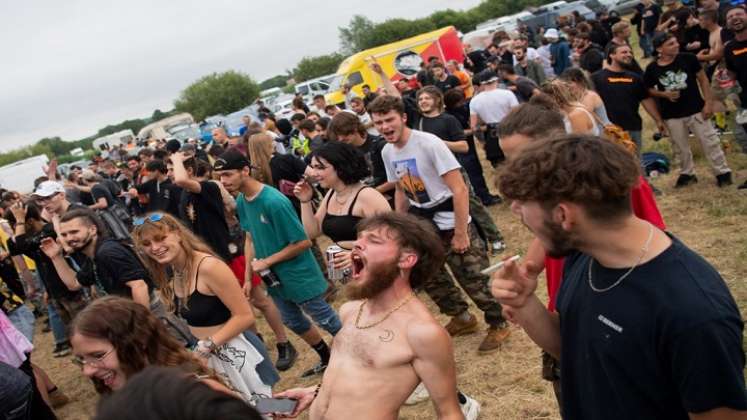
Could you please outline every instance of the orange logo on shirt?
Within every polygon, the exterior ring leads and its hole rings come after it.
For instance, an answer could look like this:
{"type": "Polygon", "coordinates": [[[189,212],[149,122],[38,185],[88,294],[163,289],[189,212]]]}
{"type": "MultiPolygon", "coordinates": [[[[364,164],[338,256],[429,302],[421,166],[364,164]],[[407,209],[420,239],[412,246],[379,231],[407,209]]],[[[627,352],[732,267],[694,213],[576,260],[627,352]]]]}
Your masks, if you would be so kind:
{"type": "Polygon", "coordinates": [[[747,53],[747,47],[737,50],[734,50],[733,53],[736,56],[746,53],[747,53]]]}
{"type": "Polygon", "coordinates": [[[632,78],[620,77],[612,77],[608,78],[608,80],[609,83],[633,83],[633,79],[632,78]]]}

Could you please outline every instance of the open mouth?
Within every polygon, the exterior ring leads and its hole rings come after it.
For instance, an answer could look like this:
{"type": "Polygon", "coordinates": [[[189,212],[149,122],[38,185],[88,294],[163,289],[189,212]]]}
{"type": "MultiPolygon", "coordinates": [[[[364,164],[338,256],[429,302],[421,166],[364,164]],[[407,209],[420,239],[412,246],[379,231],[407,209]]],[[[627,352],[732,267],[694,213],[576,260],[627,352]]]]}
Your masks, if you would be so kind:
{"type": "Polygon", "coordinates": [[[352,261],[352,278],[358,278],[365,267],[365,262],[361,256],[355,253],[353,253],[351,257],[352,261]]]}
{"type": "Polygon", "coordinates": [[[112,372],[111,371],[109,372],[104,375],[96,377],[103,382],[105,386],[110,387],[114,381],[116,375],[112,372]]]}

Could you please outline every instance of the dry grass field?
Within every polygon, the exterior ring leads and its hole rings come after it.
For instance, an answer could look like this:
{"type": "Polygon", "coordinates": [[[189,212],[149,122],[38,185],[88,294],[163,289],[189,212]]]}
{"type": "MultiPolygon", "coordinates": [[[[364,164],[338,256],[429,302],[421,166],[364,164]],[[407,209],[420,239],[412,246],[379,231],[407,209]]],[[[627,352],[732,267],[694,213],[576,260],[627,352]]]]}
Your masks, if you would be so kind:
{"type": "MultiPolygon", "coordinates": [[[[747,275],[747,236],[743,228],[747,222],[747,192],[738,193],[735,186],[719,190],[706,164],[699,158],[697,172],[700,180],[698,184],[681,191],[672,189],[676,176],[672,174],[658,177],[652,181],[663,193],[657,200],[670,231],[701,254],[717,268],[728,284],[743,314],[747,308],[747,286],[743,283],[747,275]]],[[[481,419],[555,419],[559,417],[552,390],[548,383],[540,379],[539,350],[520,329],[514,326],[510,338],[499,352],[485,356],[478,356],[476,351],[483,333],[455,339],[455,355],[460,389],[477,399],[482,405],[481,419]]],[[[97,397],[89,383],[70,362],[69,358],[56,359],[51,356],[52,341],[50,333],[40,334],[36,336],[33,360],[47,371],[60,388],[71,398],[72,402],[58,410],[59,418],[68,420],[89,419],[94,412],[97,397]]],[[[489,209],[506,238],[509,248],[504,255],[523,253],[530,236],[524,227],[511,214],[506,204],[489,209]]],[[[296,338],[293,343],[304,352],[292,370],[284,373],[282,381],[276,386],[277,390],[317,383],[320,379],[299,380],[300,373],[316,362],[316,355],[296,338]]],[[[727,157],[737,180],[747,179],[747,155],[736,152],[734,146],[727,157]]],[[[428,401],[413,407],[405,407],[401,412],[401,419],[433,419],[434,411],[428,401]]],[[[647,140],[646,148],[662,151],[671,156],[667,140],[652,144],[647,140]]],[[[261,320],[265,338],[271,341],[272,335],[261,320]]],[[[269,342],[272,353],[275,358],[274,342],[269,342]]],[[[423,294],[422,299],[430,304],[428,298],[423,294]]],[[[448,319],[440,317],[445,325],[448,319]]]]}

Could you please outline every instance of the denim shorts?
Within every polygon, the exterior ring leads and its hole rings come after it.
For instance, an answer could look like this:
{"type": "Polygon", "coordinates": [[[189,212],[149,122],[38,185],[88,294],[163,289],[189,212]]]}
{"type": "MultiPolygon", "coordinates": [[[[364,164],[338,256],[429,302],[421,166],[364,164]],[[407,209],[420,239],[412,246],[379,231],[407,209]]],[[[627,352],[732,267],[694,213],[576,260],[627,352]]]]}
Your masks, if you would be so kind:
{"type": "Polygon", "coordinates": [[[34,328],[35,318],[32,311],[26,305],[22,305],[8,314],[8,318],[16,329],[24,335],[29,341],[33,343],[34,328]]]}
{"type": "Polygon", "coordinates": [[[302,335],[308,332],[311,327],[311,323],[306,315],[312,318],[317,325],[329,333],[334,336],[342,327],[340,319],[335,311],[324,299],[322,294],[306,301],[300,303],[296,303],[276,296],[271,297],[280,311],[283,323],[297,335],[302,335]]]}

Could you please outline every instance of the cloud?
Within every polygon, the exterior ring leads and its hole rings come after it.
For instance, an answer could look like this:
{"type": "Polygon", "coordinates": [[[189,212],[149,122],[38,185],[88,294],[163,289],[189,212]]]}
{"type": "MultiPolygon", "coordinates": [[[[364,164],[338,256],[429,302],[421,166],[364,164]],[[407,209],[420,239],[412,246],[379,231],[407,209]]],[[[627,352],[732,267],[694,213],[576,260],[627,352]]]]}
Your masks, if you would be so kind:
{"type": "Polygon", "coordinates": [[[332,0],[323,2],[277,1],[270,3],[220,0],[204,1],[185,0],[177,2],[138,0],[123,2],[59,1],[5,2],[0,8],[5,24],[0,26],[0,46],[5,63],[0,69],[0,91],[4,92],[0,106],[0,151],[33,143],[44,136],[57,136],[72,140],[93,134],[101,127],[128,119],[149,116],[154,109],[170,110],[180,91],[196,79],[208,73],[236,69],[247,73],[259,81],[293,68],[302,57],[328,53],[339,49],[338,27],[346,25],[354,14],[362,14],[375,21],[393,17],[421,17],[443,8],[463,9],[479,4],[479,0],[426,0],[394,1],[332,0]]]}

